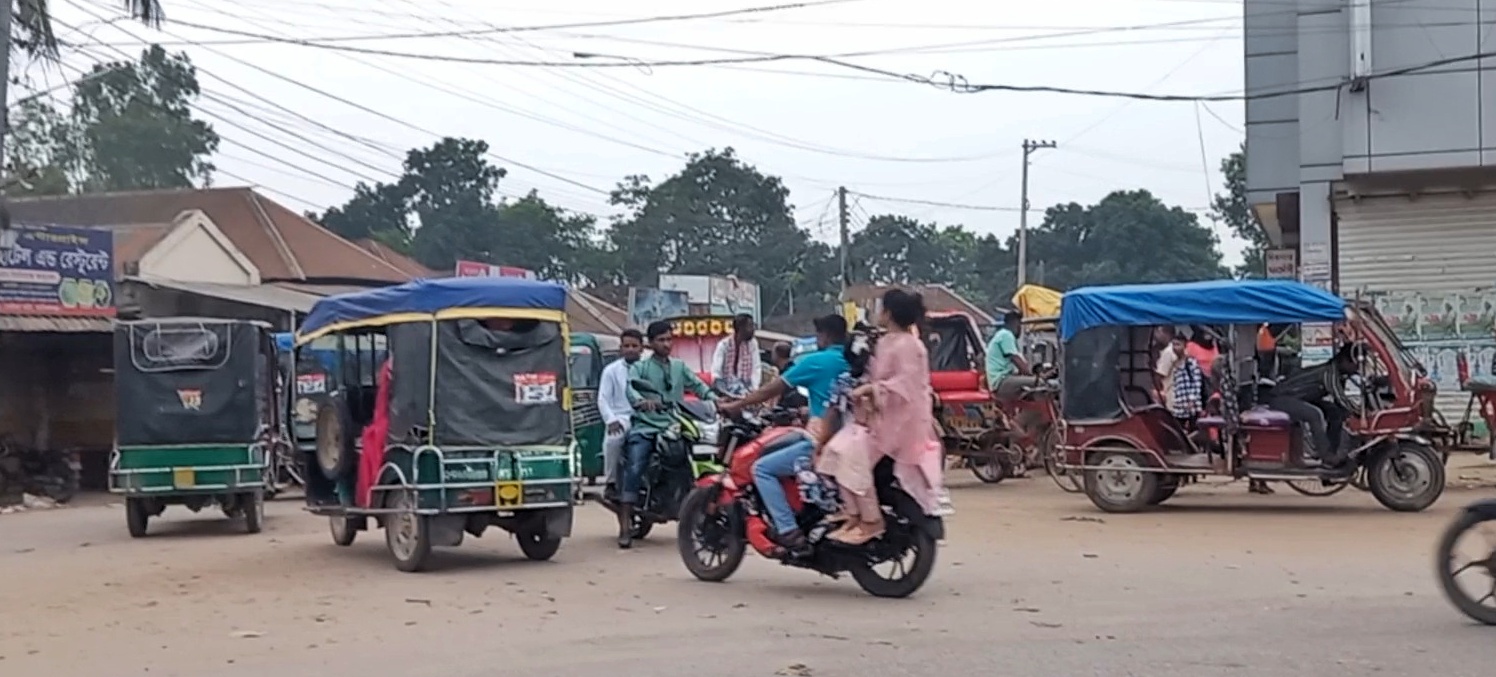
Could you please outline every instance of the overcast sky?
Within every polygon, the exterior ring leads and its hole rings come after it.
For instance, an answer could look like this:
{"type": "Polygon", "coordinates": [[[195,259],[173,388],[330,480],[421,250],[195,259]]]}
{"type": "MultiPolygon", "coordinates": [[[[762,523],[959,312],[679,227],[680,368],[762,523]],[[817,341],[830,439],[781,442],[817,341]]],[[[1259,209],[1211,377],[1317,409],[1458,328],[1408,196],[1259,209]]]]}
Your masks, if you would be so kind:
{"type": "MultiPolygon", "coordinates": [[[[854,229],[870,215],[893,212],[1006,236],[1017,228],[1022,139],[1056,140],[1060,148],[1036,153],[1031,174],[1031,202],[1037,210],[1061,201],[1093,202],[1114,189],[1148,188],[1168,203],[1204,213],[1211,192],[1220,190],[1219,162],[1241,142],[1242,103],[1165,103],[1076,95],[994,92],[961,94],[815,62],[790,60],[732,65],[587,68],[524,66],[411,59],[271,42],[186,23],[290,39],[453,32],[689,14],[780,4],[788,0],[635,1],[541,0],[256,0],[165,0],[167,20],[160,31],[120,20],[115,0],[53,0],[60,38],[74,43],[61,68],[28,67],[34,81],[58,86],[94,62],[136,55],[146,40],[189,52],[206,95],[198,108],[222,136],[218,185],[252,183],[295,209],[320,209],[346,201],[356,181],[393,180],[404,150],[450,135],[485,139],[508,172],[503,192],[515,196],[533,189],[565,208],[607,216],[606,192],[624,175],[642,173],[659,180],[679,169],[687,152],[732,145],[746,161],[787,181],[798,220],[823,240],[835,238],[833,191],[840,184],[854,192],[854,229]],[[873,196],[995,207],[981,210],[886,201],[873,196]]],[[[1052,86],[1165,94],[1231,94],[1242,87],[1241,5],[1232,0],[1054,0],[1037,3],[980,3],[969,0],[849,0],[824,6],[727,17],[611,26],[336,42],[336,46],[492,61],[585,62],[718,59],[763,54],[877,54],[844,58],[851,63],[924,76],[943,70],[973,83],[1052,86]],[[580,61],[575,52],[609,55],[580,61]]],[[[1229,262],[1240,250],[1218,227],[1229,262]]]]}

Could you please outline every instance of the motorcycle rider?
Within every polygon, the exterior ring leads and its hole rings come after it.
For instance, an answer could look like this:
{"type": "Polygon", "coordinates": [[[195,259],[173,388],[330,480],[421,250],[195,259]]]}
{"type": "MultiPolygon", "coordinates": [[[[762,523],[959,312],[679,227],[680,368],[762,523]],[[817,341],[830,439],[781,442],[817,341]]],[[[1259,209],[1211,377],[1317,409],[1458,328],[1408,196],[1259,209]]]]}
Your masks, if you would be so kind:
{"type": "Polygon", "coordinates": [[[763,499],[774,529],[776,542],[794,552],[806,548],[805,538],[798,525],[780,479],[793,476],[798,460],[811,458],[815,448],[815,442],[836,380],[849,369],[844,353],[848,332],[847,321],[841,315],[829,314],[814,320],[818,350],[802,356],[777,379],[737,401],[722,405],[718,409],[726,416],[733,416],[745,408],[773,400],[794,389],[804,387],[808,392],[808,406],[811,420],[807,427],[811,434],[807,438],[758,459],[753,468],[756,489],[763,499]]]}
{"type": "Polygon", "coordinates": [[[762,370],[761,358],[755,339],[757,329],[752,315],[741,313],[732,318],[733,331],[731,335],[721,340],[714,350],[710,371],[714,384],[724,392],[735,394],[755,390],[761,386],[762,370]]]}
{"type": "Polygon", "coordinates": [[[645,398],[630,384],[627,390],[627,398],[634,411],[624,442],[625,463],[623,469],[618,514],[619,533],[617,543],[622,550],[632,546],[632,518],[639,496],[642,480],[658,434],[668,429],[674,422],[670,411],[682,404],[684,391],[688,389],[704,401],[715,401],[718,397],[683,361],[670,357],[673,341],[671,325],[668,321],[656,321],[647,326],[646,335],[652,355],[635,362],[630,369],[629,377],[647,382],[658,392],[663,394],[663,399],[645,398]]]}

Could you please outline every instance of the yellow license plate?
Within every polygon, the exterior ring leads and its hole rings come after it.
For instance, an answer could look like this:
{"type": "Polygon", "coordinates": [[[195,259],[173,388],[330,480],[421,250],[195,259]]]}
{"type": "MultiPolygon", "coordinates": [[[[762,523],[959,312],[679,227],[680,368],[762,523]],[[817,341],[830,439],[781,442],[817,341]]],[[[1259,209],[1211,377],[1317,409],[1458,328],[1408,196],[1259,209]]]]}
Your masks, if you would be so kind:
{"type": "Polygon", "coordinates": [[[173,470],[173,484],[175,488],[191,488],[195,486],[195,471],[190,468],[178,468],[173,470]]]}
{"type": "Polygon", "coordinates": [[[520,482],[508,481],[510,482],[497,482],[495,486],[495,504],[499,507],[506,507],[519,506],[523,501],[523,490],[520,482]]]}

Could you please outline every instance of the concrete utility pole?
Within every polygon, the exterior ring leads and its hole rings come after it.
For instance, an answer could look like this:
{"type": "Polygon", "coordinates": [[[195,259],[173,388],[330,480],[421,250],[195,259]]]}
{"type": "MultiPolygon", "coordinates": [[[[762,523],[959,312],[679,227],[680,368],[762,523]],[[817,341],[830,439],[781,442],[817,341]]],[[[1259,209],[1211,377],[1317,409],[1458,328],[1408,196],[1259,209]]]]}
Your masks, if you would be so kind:
{"type": "Polygon", "coordinates": [[[5,169],[6,145],[9,129],[9,116],[8,89],[11,64],[13,4],[11,0],[0,0],[0,39],[3,43],[3,49],[0,49],[0,253],[15,246],[16,234],[11,227],[11,222],[4,193],[8,186],[9,178],[5,169]]]}
{"type": "Polygon", "coordinates": [[[1017,283],[1020,287],[1026,283],[1027,257],[1027,219],[1029,207],[1029,171],[1031,154],[1040,149],[1052,149],[1058,147],[1054,141],[1038,141],[1026,139],[1022,143],[1022,166],[1020,216],[1020,222],[1018,232],[1018,260],[1017,283]]]}
{"type": "Polygon", "coordinates": [[[839,226],[839,252],[841,289],[843,294],[850,284],[849,277],[849,260],[848,256],[849,244],[849,215],[846,198],[848,190],[844,187],[839,187],[837,191],[839,226]]]}

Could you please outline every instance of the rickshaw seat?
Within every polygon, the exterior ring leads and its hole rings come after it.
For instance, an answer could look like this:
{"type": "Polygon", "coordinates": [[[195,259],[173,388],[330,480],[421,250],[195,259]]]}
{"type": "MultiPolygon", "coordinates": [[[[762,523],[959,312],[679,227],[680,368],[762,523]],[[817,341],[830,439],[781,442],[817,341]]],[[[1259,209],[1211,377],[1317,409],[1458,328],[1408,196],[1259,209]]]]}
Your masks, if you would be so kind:
{"type": "Polygon", "coordinates": [[[946,399],[946,393],[962,393],[983,392],[980,373],[973,371],[933,371],[931,375],[931,385],[933,390],[941,395],[942,399],[946,399]]]}
{"type": "Polygon", "coordinates": [[[984,404],[991,401],[990,393],[984,390],[973,390],[969,391],[938,392],[939,397],[942,404],[984,404]]]}
{"type": "MultiPolygon", "coordinates": [[[[1292,420],[1286,413],[1263,407],[1257,407],[1243,412],[1238,416],[1242,425],[1265,428],[1288,428],[1292,426],[1292,420]]],[[[1218,429],[1224,426],[1225,422],[1224,418],[1217,416],[1204,416],[1197,419],[1197,426],[1203,429],[1218,429]]]]}

